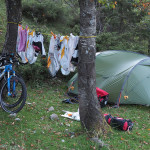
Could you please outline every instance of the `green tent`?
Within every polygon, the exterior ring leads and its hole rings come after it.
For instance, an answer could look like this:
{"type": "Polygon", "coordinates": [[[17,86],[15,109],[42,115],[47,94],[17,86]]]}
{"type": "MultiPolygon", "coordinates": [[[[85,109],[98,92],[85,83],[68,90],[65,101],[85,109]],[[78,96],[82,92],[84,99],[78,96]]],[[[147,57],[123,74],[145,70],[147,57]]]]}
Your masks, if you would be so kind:
{"type": "MultiPolygon", "coordinates": [[[[112,103],[120,105],[118,104],[135,104],[150,105],[150,57],[140,54],[132,52],[126,51],[111,50],[109,51],[100,52],[96,57],[96,86],[108,92],[109,94],[109,102],[112,103]]],[[[75,74],[68,83],[69,91],[69,93],[77,94],[78,92],[78,83],[77,79],[78,75],[76,74],[75,74]]]]}

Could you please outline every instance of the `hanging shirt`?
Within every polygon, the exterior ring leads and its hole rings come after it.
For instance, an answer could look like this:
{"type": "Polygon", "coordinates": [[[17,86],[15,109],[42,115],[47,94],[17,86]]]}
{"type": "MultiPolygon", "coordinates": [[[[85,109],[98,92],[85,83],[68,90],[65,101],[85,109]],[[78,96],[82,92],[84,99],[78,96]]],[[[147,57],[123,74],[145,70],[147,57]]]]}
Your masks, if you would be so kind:
{"type": "Polygon", "coordinates": [[[34,48],[36,52],[41,52],[42,56],[42,57],[46,57],[46,54],[43,42],[44,40],[43,35],[39,33],[36,33],[33,38],[33,43],[32,43],[34,48]]]}
{"type": "Polygon", "coordinates": [[[75,51],[76,48],[79,40],[79,36],[75,36],[71,33],[69,38],[68,45],[69,52],[68,56],[69,70],[69,71],[74,72],[76,67],[72,64],[71,65],[71,60],[74,54],[74,57],[78,56],[77,55],[77,50],[75,51]]]}
{"type": "Polygon", "coordinates": [[[70,34],[70,37],[64,36],[66,37],[62,36],[60,39],[61,44],[60,53],[59,59],[61,66],[61,71],[63,75],[68,75],[72,70],[72,72],[75,71],[75,67],[72,63],[71,65],[71,59],[75,51],[75,49],[77,46],[79,39],[79,37],[77,36],[72,35],[74,34],[70,34]]]}
{"type": "Polygon", "coordinates": [[[69,37],[67,36],[61,36],[60,39],[61,46],[60,47],[59,56],[59,60],[61,67],[61,71],[63,75],[68,75],[70,73],[68,60],[68,56],[69,52],[68,45],[69,37]]]}
{"type": "Polygon", "coordinates": [[[26,55],[29,63],[31,64],[35,63],[37,59],[38,53],[35,52],[35,49],[34,49],[32,44],[34,36],[35,36],[35,31],[30,31],[28,34],[27,47],[26,46],[27,50],[27,51],[26,55]]]}
{"type": "Polygon", "coordinates": [[[59,37],[60,36],[53,36],[53,34],[50,40],[49,50],[48,55],[48,61],[47,66],[50,73],[52,77],[54,77],[58,71],[60,67],[60,65],[58,61],[58,55],[59,55],[58,51],[59,37]]]}

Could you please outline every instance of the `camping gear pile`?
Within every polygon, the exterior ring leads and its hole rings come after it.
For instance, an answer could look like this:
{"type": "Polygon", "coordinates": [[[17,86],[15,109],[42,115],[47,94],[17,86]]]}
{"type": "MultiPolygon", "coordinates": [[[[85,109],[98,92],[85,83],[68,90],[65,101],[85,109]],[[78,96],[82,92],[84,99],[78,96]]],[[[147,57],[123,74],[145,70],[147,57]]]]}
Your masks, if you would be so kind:
{"type": "MultiPolygon", "coordinates": [[[[120,118],[118,117],[114,117],[109,114],[104,114],[104,116],[106,120],[107,123],[114,128],[116,128],[124,131],[128,131],[132,130],[133,126],[133,122],[131,120],[127,119],[120,118]]],[[[109,93],[108,93],[105,91],[96,87],[96,91],[99,103],[101,107],[101,108],[105,107],[108,101],[109,93]]],[[[80,121],[79,108],[77,112],[73,112],[65,111],[64,110],[65,114],[60,116],[64,117],[78,121],[80,121]]],[[[78,99],[76,96],[75,99],[70,98],[68,99],[63,100],[62,102],[72,104],[78,103],[78,99]]]]}
{"type": "MultiPolygon", "coordinates": [[[[98,100],[101,107],[102,108],[106,106],[108,101],[109,93],[107,93],[107,92],[103,90],[98,88],[99,87],[96,87],[96,91],[98,100]]],[[[79,103],[78,98],[79,97],[76,96],[69,98],[62,101],[63,103],[74,104],[79,103]]]]}
{"type": "MultiPolygon", "coordinates": [[[[120,118],[118,117],[114,117],[109,114],[104,114],[104,116],[106,120],[107,123],[112,127],[116,129],[118,129],[124,131],[131,131],[133,127],[133,122],[131,120],[127,119],[120,118]]],[[[60,116],[71,119],[78,121],[80,121],[79,108],[77,112],[63,111],[66,113],[60,116]]]]}

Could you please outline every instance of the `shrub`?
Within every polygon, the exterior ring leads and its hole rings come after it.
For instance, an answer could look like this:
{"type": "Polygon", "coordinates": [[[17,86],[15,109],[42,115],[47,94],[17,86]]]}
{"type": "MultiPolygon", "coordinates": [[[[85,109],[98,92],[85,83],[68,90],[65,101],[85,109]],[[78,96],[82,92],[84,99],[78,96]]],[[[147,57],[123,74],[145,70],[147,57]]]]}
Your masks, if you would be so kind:
{"type": "Polygon", "coordinates": [[[138,37],[134,36],[134,34],[130,32],[126,32],[121,34],[119,34],[115,32],[104,32],[100,34],[99,34],[96,39],[96,47],[97,51],[112,50],[127,50],[134,51],[142,53],[147,54],[148,48],[148,42],[146,40],[142,40],[138,37]]]}

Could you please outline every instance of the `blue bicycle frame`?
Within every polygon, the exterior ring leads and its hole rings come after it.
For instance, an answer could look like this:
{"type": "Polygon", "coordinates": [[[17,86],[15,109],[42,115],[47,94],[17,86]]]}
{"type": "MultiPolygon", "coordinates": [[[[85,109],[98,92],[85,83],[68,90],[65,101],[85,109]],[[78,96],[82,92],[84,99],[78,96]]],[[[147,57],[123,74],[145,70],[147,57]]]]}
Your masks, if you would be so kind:
{"type": "Polygon", "coordinates": [[[10,64],[0,67],[0,69],[4,69],[0,74],[0,80],[5,74],[6,72],[8,76],[7,77],[7,82],[8,92],[8,96],[13,96],[15,93],[15,86],[16,84],[14,80],[13,83],[13,93],[10,92],[10,80],[12,76],[15,76],[15,71],[13,69],[12,64],[10,64]],[[11,75],[10,76],[10,72],[11,70],[13,74],[11,75]]]}

